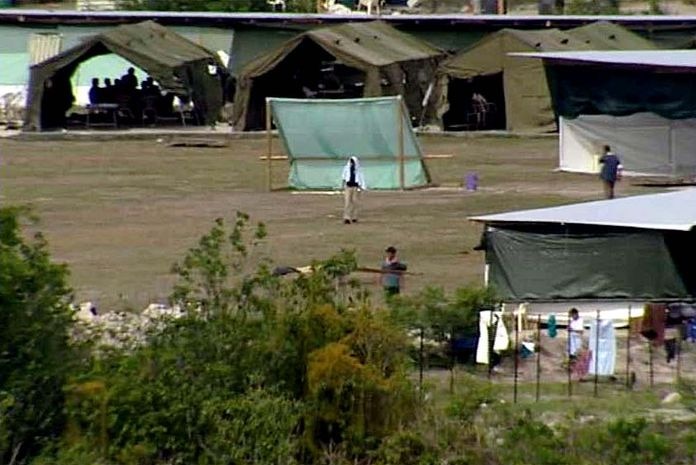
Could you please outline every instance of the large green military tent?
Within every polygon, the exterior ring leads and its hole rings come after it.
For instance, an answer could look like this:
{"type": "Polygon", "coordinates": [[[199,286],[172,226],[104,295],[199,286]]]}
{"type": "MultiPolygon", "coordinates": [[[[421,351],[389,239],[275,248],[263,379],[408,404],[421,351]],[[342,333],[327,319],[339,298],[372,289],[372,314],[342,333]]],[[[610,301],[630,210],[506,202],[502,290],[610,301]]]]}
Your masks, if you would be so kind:
{"type": "Polygon", "coordinates": [[[311,30],[291,39],[275,50],[249,63],[238,76],[233,113],[233,126],[238,130],[256,130],[265,128],[265,99],[269,97],[302,98],[352,98],[402,95],[410,114],[417,118],[423,112],[422,101],[434,77],[435,70],[444,52],[410,35],[399,31],[383,22],[375,21],[366,23],[349,23],[311,30]]]}
{"type": "Polygon", "coordinates": [[[504,29],[488,36],[473,46],[444,61],[439,68],[432,103],[435,107],[436,121],[446,129],[504,129],[521,132],[549,132],[557,129],[543,65],[540,60],[525,59],[508,55],[515,52],[533,52],[587,50],[644,50],[656,48],[651,42],[620,26],[604,21],[566,31],[552,29],[531,31],[504,29]],[[484,126],[471,127],[472,97],[473,92],[481,94],[492,104],[484,126]]]}
{"type": "Polygon", "coordinates": [[[679,191],[581,203],[549,208],[520,211],[476,217],[471,220],[485,223],[483,246],[486,256],[488,283],[507,300],[592,299],[647,299],[688,298],[696,295],[696,249],[692,246],[696,238],[696,188],[679,191]]]}
{"type": "Polygon", "coordinates": [[[215,121],[223,104],[223,86],[228,73],[216,54],[180,35],[151,21],[119,26],[108,31],[91,37],[67,50],[31,67],[25,127],[30,130],[39,130],[60,126],[73,100],[70,79],[80,63],[97,56],[111,54],[119,55],[145,71],[157,81],[162,89],[191,99],[200,120],[210,124],[215,121]]]}

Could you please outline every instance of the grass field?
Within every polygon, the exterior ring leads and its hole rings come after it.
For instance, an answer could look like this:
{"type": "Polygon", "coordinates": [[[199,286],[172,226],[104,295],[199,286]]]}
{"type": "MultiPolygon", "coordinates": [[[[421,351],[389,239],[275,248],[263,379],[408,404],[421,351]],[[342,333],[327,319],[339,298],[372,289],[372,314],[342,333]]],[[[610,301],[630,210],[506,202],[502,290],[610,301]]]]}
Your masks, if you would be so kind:
{"type": "MultiPolygon", "coordinates": [[[[228,148],[173,148],[154,141],[36,141],[0,140],[0,203],[5,204],[30,204],[41,218],[40,229],[46,233],[55,259],[69,264],[77,300],[95,300],[102,308],[139,307],[153,301],[165,301],[173,282],[169,268],[210,226],[215,217],[232,218],[237,209],[251,214],[253,219],[266,222],[270,232],[265,251],[276,264],[296,266],[327,257],[342,248],[355,248],[362,266],[378,265],[386,245],[395,244],[410,269],[424,274],[407,280],[407,293],[431,284],[452,289],[468,283],[482,282],[482,255],[470,249],[479,242],[480,226],[467,220],[470,215],[573,202],[601,197],[601,185],[595,176],[556,173],[556,138],[508,138],[496,137],[464,138],[425,136],[420,139],[427,154],[452,154],[453,158],[428,162],[437,188],[404,192],[368,192],[364,197],[360,223],[352,225],[341,224],[342,197],[335,195],[302,194],[285,191],[265,192],[265,167],[259,159],[266,147],[263,140],[231,140],[228,148]],[[468,194],[458,189],[465,174],[473,170],[480,175],[480,190],[468,194]]],[[[275,163],[276,185],[281,185],[287,173],[286,162],[275,163]]],[[[620,196],[639,190],[625,182],[617,189],[620,196]]]]}

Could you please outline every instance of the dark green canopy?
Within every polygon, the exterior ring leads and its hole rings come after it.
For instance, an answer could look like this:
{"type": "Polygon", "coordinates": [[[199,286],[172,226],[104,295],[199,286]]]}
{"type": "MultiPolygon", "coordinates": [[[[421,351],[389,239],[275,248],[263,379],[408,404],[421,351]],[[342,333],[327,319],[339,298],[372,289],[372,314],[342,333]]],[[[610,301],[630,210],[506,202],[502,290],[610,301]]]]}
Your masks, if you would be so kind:
{"type": "Polygon", "coordinates": [[[302,98],[306,96],[298,92],[306,83],[302,77],[312,75],[322,68],[322,63],[332,61],[361,73],[362,91],[357,97],[372,97],[402,95],[411,115],[419,115],[422,110],[422,100],[432,80],[438,63],[444,55],[442,51],[381,21],[365,23],[347,23],[336,26],[319,28],[304,33],[286,42],[278,48],[249,63],[238,76],[233,113],[233,124],[236,130],[248,130],[261,129],[265,124],[265,97],[283,97],[302,98]]]}
{"type": "Polygon", "coordinates": [[[223,84],[227,77],[227,71],[217,56],[212,52],[152,21],[137,24],[118,26],[104,33],[91,37],[82,43],[38,64],[31,67],[25,127],[30,130],[39,130],[58,126],[73,102],[70,77],[81,63],[96,56],[114,53],[131,62],[146,72],[157,81],[162,89],[191,99],[200,118],[207,123],[214,122],[223,104],[223,84]],[[215,65],[216,70],[212,75],[210,65],[215,65]]]}
{"type": "Polygon", "coordinates": [[[605,114],[615,116],[625,116],[637,113],[653,113],[667,119],[679,119],[696,118],[696,88],[693,83],[696,72],[696,51],[687,50],[618,54],[594,52],[544,60],[555,111],[560,116],[570,119],[583,115],[605,114]]]}
{"type": "Polygon", "coordinates": [[[489,284],[503,297],[510,300],[590,299],[645,299],[692,298],[696,293],[696,250],[693,246],[696,234],[696,188],[676,191],[588,202],[480,216],[470,219],[486,223],[481,249],[485,250],[489,284]]]}

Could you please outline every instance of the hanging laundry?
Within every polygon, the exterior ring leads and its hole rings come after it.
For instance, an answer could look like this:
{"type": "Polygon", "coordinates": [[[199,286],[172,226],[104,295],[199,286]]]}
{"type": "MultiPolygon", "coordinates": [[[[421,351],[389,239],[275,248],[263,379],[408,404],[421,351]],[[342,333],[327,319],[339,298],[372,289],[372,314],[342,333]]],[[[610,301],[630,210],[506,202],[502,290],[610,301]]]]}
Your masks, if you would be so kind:
{"type": "Polygon", "coordinates": [[[589,344],[590,350],[597,353],[591,356],[588,371],[591,374],[596,374],[604,376],[613,375],[615,371],[616,355],[616,340],[613,322],[610,320],[599,320],[599,325],[597,325],[597,319],[590,320],[590,331],[589,344]]]}
{"type": "Polygon", "coordinates": [[[572,373],[576,379],[581,379],[586,376],[589,370],[589,366],[592,355],[592,350],[585,350],[580,352],[576,360],[571,366],[572,373]]]}
{"type": "Polygon", "coordinates": [[[503,316],[505,312],[495,312],[498,317],[496,326],[495,331],[495,335],[493,347],[494,351],[499,353],[508,350],[510,346],[510,340],[509,336],[508,331],[505,325],[503,316]]]}
{"type": "Polygon", "coordinates": [[[489,364],[489,353],[490,349],[489,344],[489,333],[488,329],[491,323],[493,312],[489,310],[479,312],[479,336],[476,354],[476,362],[482,364],[489,364]]]}
{"type": "Polygon", "coordinates": [[[664,341],[666,306],[663,304],[646,304],[642,322],[641,325],[641,334],[647,339],[652,341],[654,346],[662,345],[664,341]]]}
{"type": "Polygon", "coordinates": [[[530,357],[534,355],[535,351],[535,346],[534,342],[528,341],[523,341],[521,344],[520,350],[520,354],[521,358],[525,359],[530,357]]]}
{"type": "Polygon", "coordinates": [[[526,316],[528,312],[528,304],[526,303],[522,303],[518,306],[517,313],[517,327],[519,330],[523,330],[527,328],[525,328],[526,316]]]}
{"type": "Polygon", "coordinates": [[[479,314],[479,336],[476,353],[476,363],[487,364],[491,363],[490,357],[493,356],[493,361],[501,359],[497,354],[508,349],[510,345],[510,340],[508,332],[503,320],[504,311],[481,311],[479,314]]]}
{"type": "Polygon", "coordinates": [[[696,342],[696,318],[691,318],[687,321],[686,326],[686,339],[690,342],[696,342]]]}
{"type": "Polygon", "coordinates": [[[547,328],[548,336],[551,338],[555,338],[557,335],[557,325],[556,318],[555,314],[550,314],[548,318],[547,324],[547,328]]]}
{"type": "Polygon", "coordinates": [[[681,336],[679,328],[675,326],[665,327],[665,334],[664,345],[666,353],[666,359],[667,363],[669,363],[676,358],[679,350],[679,346],[677,341],[681,336]]]}

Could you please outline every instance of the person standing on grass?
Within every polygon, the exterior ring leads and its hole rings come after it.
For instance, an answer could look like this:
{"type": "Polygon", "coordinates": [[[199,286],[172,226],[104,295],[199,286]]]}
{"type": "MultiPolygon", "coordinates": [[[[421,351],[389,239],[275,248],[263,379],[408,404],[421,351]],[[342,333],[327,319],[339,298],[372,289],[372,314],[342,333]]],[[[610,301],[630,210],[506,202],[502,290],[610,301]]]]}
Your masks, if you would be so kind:
{"type": "Polygon", "coordinates": [[[604,145],[604,154],[599,160],[599,162],[602,166],[600,176],[603,182],[605,195],[607,199],[614,199],[614,190],[616,181],[620,178],[621,164],[617,155],[612,152],[609,145],[604,145]]]}
{"type": "Polygon", "coordinates": [[[397,255],[396,247],[390,246],[385,251],[386,255],[381,267],[382,272],[381,281],[386,297],[389,298],[400,293],[403,283],[403,272],[406,271],[407,267],[404,263],[401,263],[397,255]]]}
{"type": "Polygon", "coordinates": [[[357,223],[358,204],[361,190],[366,190],[366,186],[363,174],[357,157],[351,156],[343,169],[342,178],[342,182],[344,193],[344,211],[343,216],[344,224],[357,223]]]}

